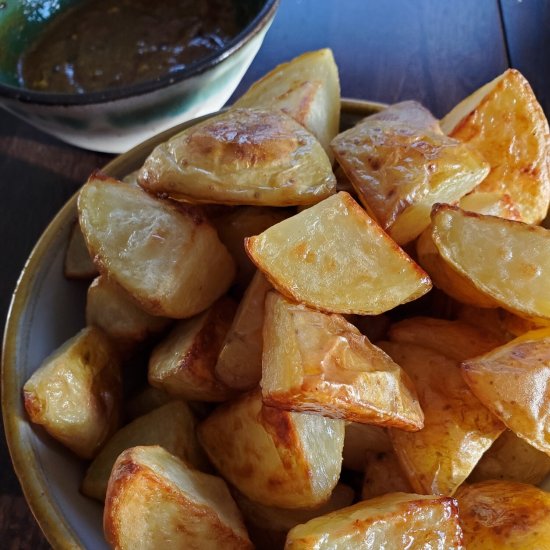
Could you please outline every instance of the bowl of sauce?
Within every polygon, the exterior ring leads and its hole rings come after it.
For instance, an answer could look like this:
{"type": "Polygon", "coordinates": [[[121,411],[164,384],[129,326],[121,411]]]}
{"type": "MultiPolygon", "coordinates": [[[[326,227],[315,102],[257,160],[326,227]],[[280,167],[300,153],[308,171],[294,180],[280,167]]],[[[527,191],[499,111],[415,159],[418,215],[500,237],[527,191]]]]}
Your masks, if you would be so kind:
{"type": "Polygon", "coordinates": [[[34,125],[72,144],[94,150],[116,153],[124,151],[150,136],[189,119],[218,110],[232,94],[258,50],[275,14],[278,0],[139,0],[0,0],[0,42],[6,47],[0,48],[0,101],[3,107],[34,125]]]}

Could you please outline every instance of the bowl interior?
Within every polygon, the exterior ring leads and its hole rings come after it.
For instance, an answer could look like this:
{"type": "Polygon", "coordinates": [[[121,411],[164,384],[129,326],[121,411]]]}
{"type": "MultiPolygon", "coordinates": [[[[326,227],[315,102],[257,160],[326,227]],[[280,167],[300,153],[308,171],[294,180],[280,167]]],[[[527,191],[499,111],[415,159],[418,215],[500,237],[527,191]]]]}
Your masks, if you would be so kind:
{"type": "MultiPolygon", "coordinates": [[[[87,282],[68,281],[62,274],[65,251],[72,225],[77,217],[75,195],[62,209],[48,227],[33,250],[22,273],[12,300],[5,331],[2,360],[2,406],[6,435],[14,466],[29,504],[47,538],[54,548],[82,548],[107,549],[102,530],[102,508],[99,503],[81,495],[78,490],[85,470],[86,464],[53,440],[41,428],[30,424],[24,410],[21,394],[24,383],[48,355],[84,326],[84,316],[87,282]]],[[[147,141],[115,159],[102,170],[109,175],[120,178],[140,167],[146,157],[155,146],[179,131],[207,117],[202,117],[175,127],[147,141]]],[[[349,127],[365,116],[381,109],[383,105],[364,101],[342,100],[342,129],[349,127]]]]}
{"type": "Polygon", "coordinates": [[[91,0],[14,0],[0,3],[0,76],[0,94],[32,102],[54,104],[86,104],[111,100],[152,91],[202,72],[224,59],[258,29],[263,27],[273,17],[279,0],[227,0],[233,3],[239,32],[219,49],[171,73],[162,75],[152,80],[142,81],[126,86],[107,88],[105,90],[75,94],[43,92],[23,88],[20,83],[18,65],[20,55],[52,19],[76,5],[91,0]]]}

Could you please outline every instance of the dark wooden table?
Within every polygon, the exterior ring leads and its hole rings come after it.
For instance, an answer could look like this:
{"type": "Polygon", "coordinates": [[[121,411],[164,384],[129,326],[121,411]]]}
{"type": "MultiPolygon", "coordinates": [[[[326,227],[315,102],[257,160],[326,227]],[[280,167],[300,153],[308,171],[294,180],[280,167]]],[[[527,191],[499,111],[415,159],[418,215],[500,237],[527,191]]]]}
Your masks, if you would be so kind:
{"type": "MultiPolygon", "coordinates": [[[[282,0],[279,12],[262,48],[235,94],[239,95],[255,80],[279,63],[308,50],[329,47],[333,49],[339,68],[343,96],[390,102],[414,98],[422,102],[438,116],[442,116],[461,99],[511,66],[520,69],[530,81],[547,114],[550,110],[550,3],[543,0],[385,0],[282,0]]],[[[17,277],[33,245],[52,217],[85,179],[91,170],[106,163],[111,156],[74,148],[48,136],[0,109],[0,321],[3,325],[17,277]]],[[[0,446],[0,547],[6,549],[49,548],[24,501],[2,436],[0,446]]]]}

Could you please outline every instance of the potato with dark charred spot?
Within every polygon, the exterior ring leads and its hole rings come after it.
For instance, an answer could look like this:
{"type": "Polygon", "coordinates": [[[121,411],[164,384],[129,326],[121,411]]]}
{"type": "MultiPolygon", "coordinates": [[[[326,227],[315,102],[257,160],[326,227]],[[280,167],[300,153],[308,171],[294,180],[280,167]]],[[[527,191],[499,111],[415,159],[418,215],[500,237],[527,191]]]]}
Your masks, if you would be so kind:
{"type": "Polygon", "coordinates": [[[268,229],[259,235],[246,239],[246,249],[252,260],[279,292],[293,300],[323,311],[348,314],[373,315],[385,312],[399,305],[420,297],[431,289],[431,282],[426,274],[367,214],[352,198],[348,193],[341,192],[268,229]]]}
{"type": "Polygon", "coordinates": [[[140,171],[138,179],[141,186],[150,192],[166,194],[173,198],[201,202],[248,205],[283,206],[314,204],[332,194],[336,184],[330,161],[318,140],[300,124],[281,111],[258,109],[232,109],[189,128],[155,148],[146,160],[140,171]]]}
{"type": "Polygon", "coordinates": [[[550,494],[534,486],[510,481],[500,481],[492,480],[479,483],[463,485],[456,493],[460,511],[460,521],[464,536],[464,547],[470,550],[543,550],[549,548],[550,534],[550,494]]]}
{"type": "Polygon", "coordinates": [[[46,359],[23,386],[24,404],[31,421],[44,427],[47,432],[82,458],[90,459],[94,457],[119,424],[122,393],[122,384],[120,368],[117,352],[108,338],[101,330],[95,327],[87,327],[65,343],[46,359]]]}
{"type": "Polygon", "coordinates": [[[199,427],[199,438],[211,461],[225,478],[250,499],[265,505],[286,508],[300,508],[317,506],[328,499],[339,478],[341,467],[344,436],[344,421],[330,419],[316,415],[288,412],[263,405],[260,392],[255,391],[218,407],[199,427]]]}
{"type": "Polygon", "coordinates": [[[179,318],[190,317],[206,309],[228,289],[234,277],[235,271],[234,261],[199,208],[154,198],[139,188],[118,182],[95,172],[81,190],[78,199],[79,219],[88,248],[101,272],[106,273],[132,296],[151,315],[179,318]]]}
{"type": "Polygon", "coordinates": [[[152,351],[148,367],[148,379],[150,384],[174,396],[190,400],[205,401],[223,401],[234,395],[234,391],[216,378],[214,371],[217,359],[224,340],[231,324],[236,308],[235,301],[225,296],[203,313],[191,319],[179,321],[170,332],[152,351]]]}
{"type": "Polygon", "coordinates": [[[414,431],[423,428],[423,416],[413,384],[405,372],[385,353],[373,344],[353,325],[337,314],[326,314],[289,301],[272,290],[266,297],[263,333],[262,378],[261,385],[264,402],[268,405],[288,410],[317,413],[329,417],[414,431]]]}
{"type": "Polygon", "coordinates": [[[401,493],[391,493],[383,496],[360,502],[356,504],[325,515],[293,528],[287,536],[285,550],[344,550],[355,549],[368,550],[412,548],[433,548],[449,550],[462,550],[462,532],[459,523],[457,502],[451,498],[401,493]]]}
{"type": "Polygon", "coordinates": [[[182,461],[159,446],[137,446],[124,451],[118,458],[113,468],[109,481],[103,519],[105,537],[112,548],[119,550],[155,550],[163,548],[216,548],[231,550],[249,550],[253,548],[243,523],[241,515],[224,481],[220,478],[191,469],[182,461]]]}

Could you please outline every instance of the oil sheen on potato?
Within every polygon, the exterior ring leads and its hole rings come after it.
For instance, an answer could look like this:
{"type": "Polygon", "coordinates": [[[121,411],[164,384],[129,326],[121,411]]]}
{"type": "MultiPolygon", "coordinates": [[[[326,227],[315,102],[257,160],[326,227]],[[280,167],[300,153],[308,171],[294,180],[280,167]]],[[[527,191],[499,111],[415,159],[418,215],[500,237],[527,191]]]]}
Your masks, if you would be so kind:
{"type": "Polygon", "coordinates": [[[119,87],[152,80],[162,75],[178,72],[190,64],[220,49],[237,34],[243,23],[240,10],[232,0],[157,0],[153,2],[146,0],[85,0],[55,16],[22,54],[17,66],[20,86],[40,91],[67,93],[84,93],[119,87]]]}

